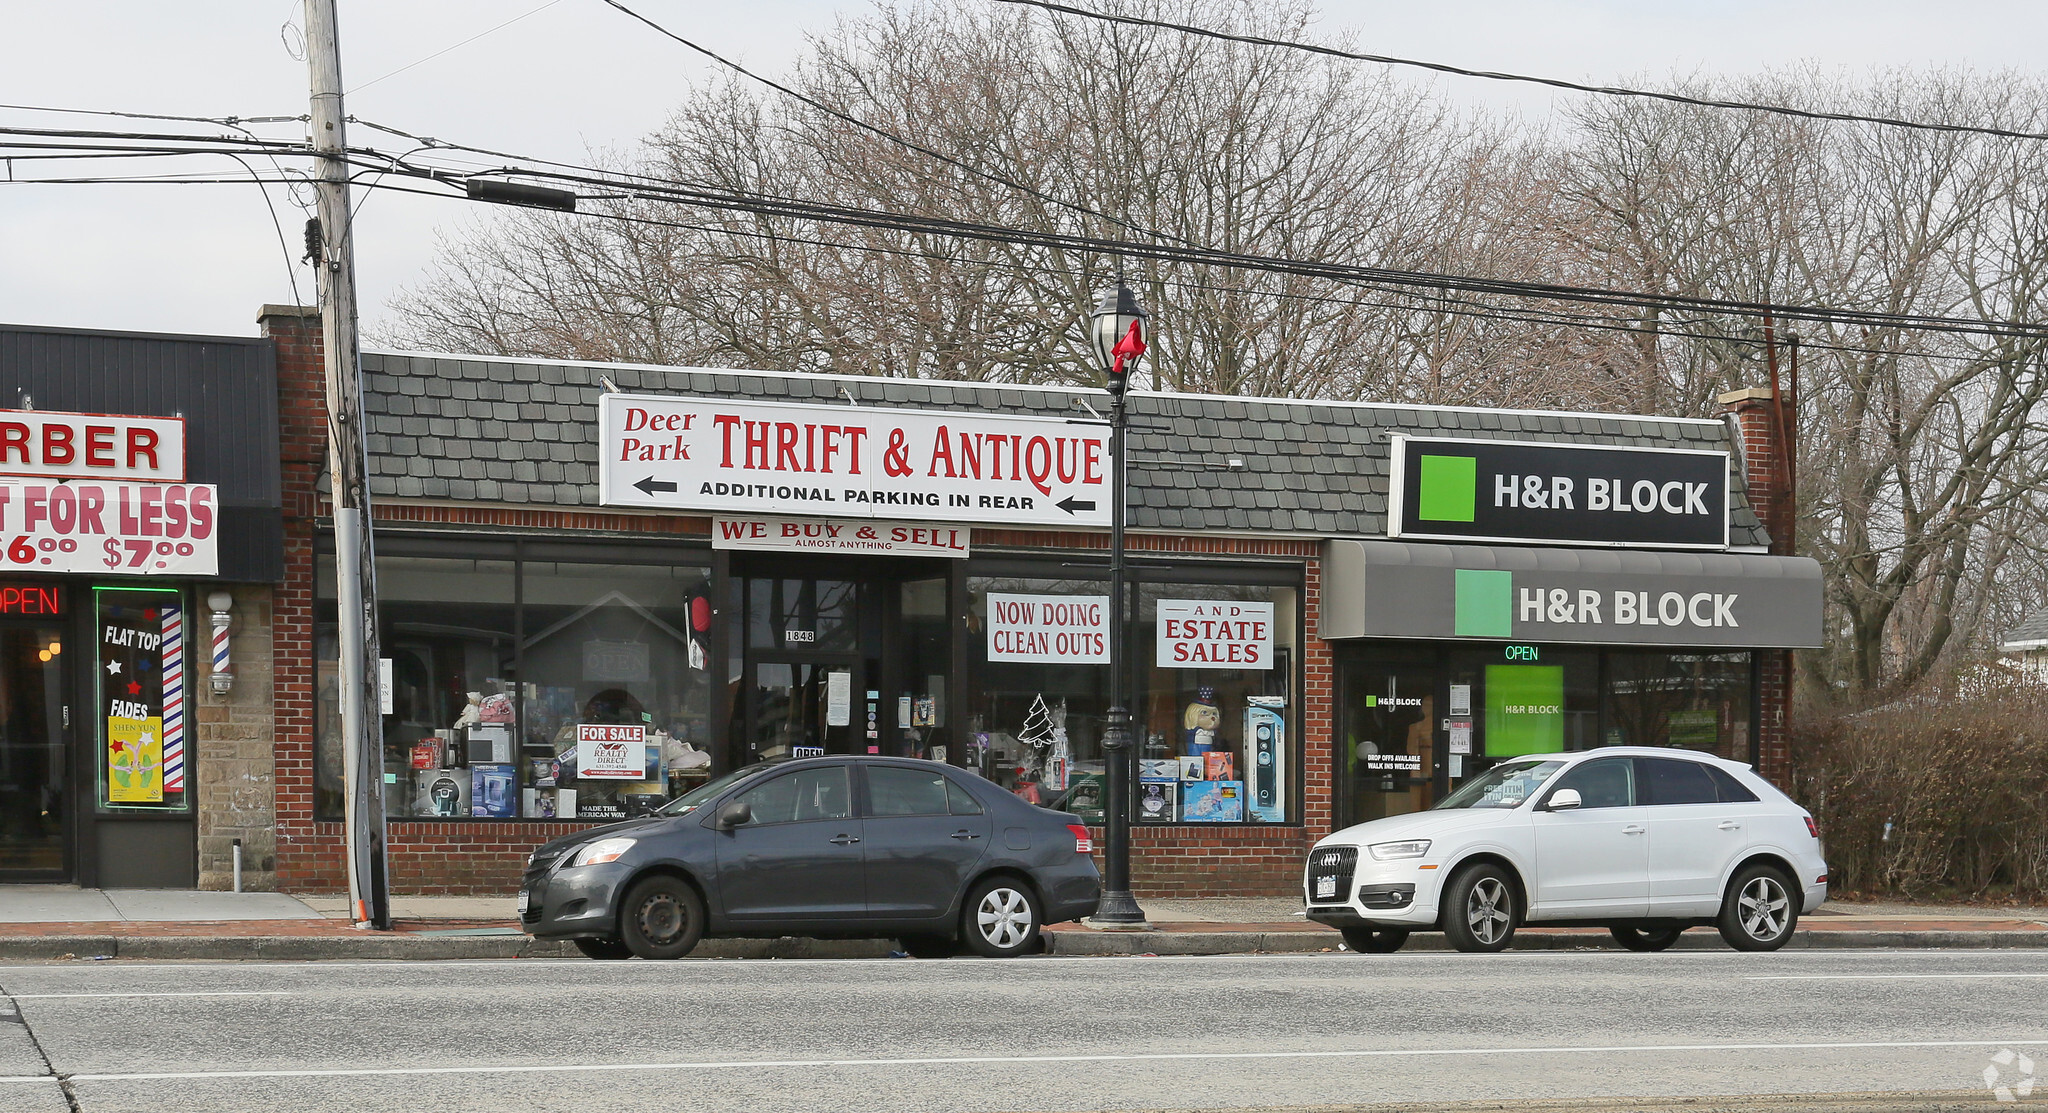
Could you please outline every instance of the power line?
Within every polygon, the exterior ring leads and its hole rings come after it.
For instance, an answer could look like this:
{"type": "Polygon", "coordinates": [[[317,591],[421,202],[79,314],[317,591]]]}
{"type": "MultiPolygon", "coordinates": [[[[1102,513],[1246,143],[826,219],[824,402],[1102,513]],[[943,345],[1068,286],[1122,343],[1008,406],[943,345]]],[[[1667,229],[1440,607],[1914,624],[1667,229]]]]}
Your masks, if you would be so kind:
{"type": "Polygon", "coordinates": [[[1093,217],[1141,235],[1156,237],[1192,245],[1190,241],[1142,227],[1087,206],[1047,193],[1003,175],[979,168],[932,148],[912,141],[824,103],[793,88],[756,73],[666,28],[617,0],[601,1],[667,37],[719,63],[750,79],[793,98],[818,111],[873,134],[891,143],[1051,204],[1093,217]]]}
{"type": "Polygon", "coordinates": [[[561,0],[548,0],[540,5],[450,46],[348,90],[343,95],[351,95],[467,45],[515,23],[519,22],[563,1],[561,0]]]}
{"type": "Polygon", "coordinates": [[[2044,140],[2048,134],[1984,126],[1931,123],[1898,118],[1803,109],[1789,106],[1698,97],[1615,86],[1597,86],[1558,79],[1494,71],[1475,70],[1441,63],[1349,51],[1308,42],[1234,33],[1165,20],[1095,11],[1045,0],[993,0],[997,3],[1036,7],[1057,13],[1128,25],[1152,27],[1229,42],[1290,49],[1339,58],[1420,69],[1457,76],[1540,85],[1577,92],[1656,100],[1690,106],[1760,112],[1814,120],[1861,123],[1925,131],[1984,135],[2002,138],[2044,140]]]}

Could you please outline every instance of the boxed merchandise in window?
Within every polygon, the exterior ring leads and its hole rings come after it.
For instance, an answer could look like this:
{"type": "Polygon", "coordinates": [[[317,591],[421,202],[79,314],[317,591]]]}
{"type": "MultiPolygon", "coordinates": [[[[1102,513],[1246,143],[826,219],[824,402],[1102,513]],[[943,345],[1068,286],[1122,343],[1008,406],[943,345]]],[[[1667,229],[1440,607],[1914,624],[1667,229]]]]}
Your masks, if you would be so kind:
{"type": "Polygon", "coordinates": [[[1141,822],[1173,822],[1176,816],[1180,783],[1176,781],[1143,781],[1139,786],[1138,808],[1136,818],[1141,822]]]}
{"type": "Polygon", "coordinates": [[[470,764],[510,764],[513,760],[513,741],[510,727],[501,725],[481,725],[468,728],[467,735],[468,739],[467,756],[470,764]]]}
{"type": "Polygon", "coordinates": [[[483,818],[515,818],[517,801],[516,768],[509,764],[472,765],[471,771],[471,816],[483,818]]]}
{"type": "Polygon", "coordinates": [[[1234,753],[1213,750],[1203,755],[1204,775],[1201,779],[1208,781],[1226,781],[1234,779],[1234,753]]]}
{"type": "Polygon", "coordinates": [[[467,817],[470,812],[471,783],[469,770],[424,770],[414,772],[414,815],[432,817],[467,817]]]}
{"type": "Polygon", "coordinates": [[[1181,821],[1190,823],[1205,822],[1241,822],[1244,817],[1244,794],[1242,782],[1233,780],[1189,782],[1182,786],[1183,792],[1181,821]]]}

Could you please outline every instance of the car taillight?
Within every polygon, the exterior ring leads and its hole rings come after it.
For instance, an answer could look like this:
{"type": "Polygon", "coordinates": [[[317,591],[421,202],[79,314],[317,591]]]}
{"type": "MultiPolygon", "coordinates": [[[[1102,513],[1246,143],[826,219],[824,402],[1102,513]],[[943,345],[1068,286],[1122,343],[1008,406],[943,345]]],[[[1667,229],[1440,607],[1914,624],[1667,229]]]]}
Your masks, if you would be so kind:
{"type": "Polygon", "coordinates": [[[1074,836],[1076,852],[1082,854],[1090,854],[1094,849],[1093,841],[1089,831],[1085,826],[1077,824],[1069,824],[1066,829],[1074,836]]]}
{"type": "Polygon", "coordinates": [[[1805,817],[1805,823],[1811,836],[1816,839],[1821,838],[1817,826],[1816,822],[1810,815],[1805,817]]]}

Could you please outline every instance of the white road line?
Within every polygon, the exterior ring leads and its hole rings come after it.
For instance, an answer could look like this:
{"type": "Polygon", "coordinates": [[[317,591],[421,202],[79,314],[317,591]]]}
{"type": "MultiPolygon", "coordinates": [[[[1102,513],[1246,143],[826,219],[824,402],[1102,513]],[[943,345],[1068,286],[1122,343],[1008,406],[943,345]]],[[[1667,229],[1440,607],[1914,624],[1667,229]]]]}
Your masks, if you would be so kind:
{"type": "Polygon", "coordinates": [[[252,996],[280,996],[293,995],[293,991],[184,991],[180,992],[111,992],[89,993],[21,994],[6,994],[14,1000],[35,1000],[95,998],[211,997],[252,996]]]}
{"type": "Polygon", "coordinates": [[[1758,981],[1799,980],[1916,980],[1973,979],[2048,978],[2048,972],[1989,972],[1985,973],[1864,974],[1758,975],[1747,976],[1745,980],[1758,981]]]}
{"type": "MultiPolygon", "coordinates": [[[[1593,1054],[1970,1048],[2048,1045],[2048,1039],[1993,1038],[1977,1040],[1653,1045],[1383,1049],[1311,1051],[1161,1053],[784,1060],[728,1060],[652,1063],[547,1064],[398,1068],[354,1068],[68,1074],[71,1082],[96,1082],[356,1077],[407,1077],[453,1075],[603,1073],[646,1071],[917,1067],[981,1065],[1061,1064],[1491,1056],[1496,1055],[1580,1055],[1593,1054]]],[[[0,1076],[0,1083],[42,1082],[48,1076],[0,1076]]]]}

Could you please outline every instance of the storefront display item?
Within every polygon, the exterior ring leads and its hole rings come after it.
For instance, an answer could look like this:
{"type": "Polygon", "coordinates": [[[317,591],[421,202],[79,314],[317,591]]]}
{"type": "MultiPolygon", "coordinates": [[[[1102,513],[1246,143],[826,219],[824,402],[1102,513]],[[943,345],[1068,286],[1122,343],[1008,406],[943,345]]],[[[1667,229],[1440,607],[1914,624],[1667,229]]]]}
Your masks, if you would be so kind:
{"type": "Polygon", "coordinates": [[[1287,790],[1285,780],[1287,756],[1284,709],[1286,701],[1281,697],[1251,697],[1245,714],[1246,766],[1243,772],[1248,791],[1247,810],[1251,820],[1265,822],[1284,821],[1287,790]]]}
{"type": "Polygon", "coordinates": [[[1181,781],[1145,781],[1140,783],[1137,816],[1140,822],[1171,822],[1175,821],[1181,781]]]}
{"type": "Polygon", "coordinates": [[[1234,780],[1219,780],[1187,783],[1182,786],[1181,822],[1208,823],[1241,822],[1244,818],[1244,792],[1242,782],[1234,780]]]}
{"type": "Polygon", "coordinates": [[[1235,755],[1229,752],[1213,750],[1203,755],[1204,775],[1202,779],[1210,781],[1226,781],[1235,779],[1235,755]]]}
{"type": "Polygon", "coordinates": [[[1183,755],[1196,755],[1205,753],[1215,745],[1217,729],[1221,726],[1221,711],[1215,701],[1215,688],[1204,686],[1198,690],[1196,700],[1187,705],[1183,715],[1183,755]]]}
{"type": "Polygon", "coordinates": [[[1180,775],[1180,765],[1177,759],[1143,759],[1138,762],[1138,771],[1140,779],[1163,780],[1182,779],[1180,775]]]}
{"type": "Polygon", "coordinates": [[[1205,763],[1203,755],[1194,755],[1174,759],[1178,774],[1177,779],[1183,781],[1198,781],[1204,779],[1205,763]]]}
{"type": "Polygon", "coordinates": [[[504,725],[479,725],[467,728],[466,752],[468,764],[511,764],[514,759],[511,727],[504,725]]]}
{"type": "Polygon", "coordinates": [[[483,818],[511,818],[516,816],[516,807],[519,801],[516,786],[516,767],[508,764],[488,764],[471,766],[471,816],[483,818]]]}
{"type": "Polygon", "coordinates": [[[457,818],[470,816],[471,782],[471,770],[420,770],[414,774],[414,815],[439,818],[457,818]]]}
{"type": "Polygon", "coordinates": [[[438,768],[442,765],[442,753],[439,739],[421,739],[413,744],[410,755],[411,767],[414,771],[438,768]]]}

